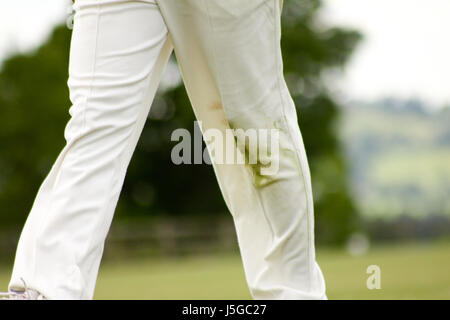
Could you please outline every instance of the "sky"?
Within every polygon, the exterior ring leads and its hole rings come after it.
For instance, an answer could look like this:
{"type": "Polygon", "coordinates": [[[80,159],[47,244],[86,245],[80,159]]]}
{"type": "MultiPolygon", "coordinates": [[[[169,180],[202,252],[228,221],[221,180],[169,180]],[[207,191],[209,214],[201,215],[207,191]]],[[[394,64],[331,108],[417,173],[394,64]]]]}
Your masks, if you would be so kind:
{"type": "Polygon", "coordinates": [[[363,33],[365,38],[356,51],[348,65],[343,76],[335,81],[335,85],[352,98],[373,99],[389,95],[404,98],[417,97],[436,107],[450,104],[450,0],[327,0],[321,19],[328,24],[338,25],[355,28],[363,33]]]}
{"type": "MultiPolygon", "coordinates": [[[[450,104],[450,0],[324,0],[324,5],[319,20],[330,26],[334,25],[354,28],[364,33],[364,39],[355,52],[343,73],[333,76],[330,85],[336,93],[345,99],[353,99],[372,100],[389,96],[401,98],[419,98],[435,108],[450,104]]],[[[9,54],[19,51],[26,51],[34,48],[44,41],[54,26],[65,21],[69,15],[71,0],[10,0],[0,2],[0,62],[9,54]]]]}

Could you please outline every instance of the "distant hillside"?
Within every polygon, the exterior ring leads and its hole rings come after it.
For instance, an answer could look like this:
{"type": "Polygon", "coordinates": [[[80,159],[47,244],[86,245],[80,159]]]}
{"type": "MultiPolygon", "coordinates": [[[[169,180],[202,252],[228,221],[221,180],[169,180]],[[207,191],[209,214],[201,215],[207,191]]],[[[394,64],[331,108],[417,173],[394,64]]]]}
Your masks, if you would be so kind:
{"type": "Polygon", "coordinates": [[[395,216],[402,214],[421,216],[432,214],[441,214],[450,215],[450,107],[435,111],[431,111],[419,101],[414,100],[404,101],[392,99],[386,99],[374,103],[354,102],[347,105],[343,110],[340,127],[343,141],[350,163],[352,186],[362,213],[367,216],[395,216]]]}

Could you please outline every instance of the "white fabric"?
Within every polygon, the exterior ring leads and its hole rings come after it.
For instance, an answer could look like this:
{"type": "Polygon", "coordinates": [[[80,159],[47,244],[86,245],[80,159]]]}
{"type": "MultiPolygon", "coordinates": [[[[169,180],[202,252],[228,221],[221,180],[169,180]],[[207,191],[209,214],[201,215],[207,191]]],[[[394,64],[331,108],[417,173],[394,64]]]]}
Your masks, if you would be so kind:
{"type": "Polygon", "coordinates": [[[280,43],[280,12],[283,3],[279,0],[153,0],[139,1],[107,0],[76,0],[68,82],[72,104],[70,111],[71,117],[65,132],[67,143],[39,190],[19,241],[10,289],[23,290],[22,277],[28,285],[50,299],[92,299],[105,240],[128,166],[169,56],[174,48],[188,93],[196,115],[204,129],[213,128],[224,130],[232,123],[235,128],[276,128],[280,130],[280,147],[279,172],[262,183],[248,165],[216,164],[214,168],[222,192],[235,223],[247,281],[253,297],[257,299],[326,299],[324,279],[315,259],[313,228],[313,205],[309,169],[293,103],[283,77],[280,43]]]}

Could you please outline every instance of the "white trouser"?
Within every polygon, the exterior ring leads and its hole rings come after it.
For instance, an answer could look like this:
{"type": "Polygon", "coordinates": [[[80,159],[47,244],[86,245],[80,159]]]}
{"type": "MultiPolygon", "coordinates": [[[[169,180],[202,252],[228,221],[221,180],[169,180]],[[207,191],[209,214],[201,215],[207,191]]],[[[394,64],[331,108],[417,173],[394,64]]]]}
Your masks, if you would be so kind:
{"type": "Polygon", "coordinates": [[[104,245],[129,162],[136,145],[169,56],[174,49],[191,102],[198,120],[202,122],[203,130],[211,128],[226,129],[231,122],[235,128],[276,128],[280,130],[280,149],[279,172],[263,183],[257,179],[249,165],[214,164],[214,169],[223,195],[235,223],[247,281],[253,297],[257,299],[326,299],[323,276],[315,260],[313,228],[313,203],[309,169],[293,103],[283,77],[280,43],[280,13],[283,0],[76,0],[68,82],[72,106],[70,110],[71,118],[65,130],[66,144],[40,189],[19,240],[10,289],[21,290],[25,281],[29,288],[37,290],[50,299],[92,299],[104,245]]]}

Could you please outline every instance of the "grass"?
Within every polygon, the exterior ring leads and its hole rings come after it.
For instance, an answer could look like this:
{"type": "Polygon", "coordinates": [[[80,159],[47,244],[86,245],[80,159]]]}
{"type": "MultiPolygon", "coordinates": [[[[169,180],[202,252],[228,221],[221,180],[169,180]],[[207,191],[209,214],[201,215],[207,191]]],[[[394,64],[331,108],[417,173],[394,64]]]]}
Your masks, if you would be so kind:
{"type": "MultiPolygon", "coordinates": [[[[450,243],[444,243],[399,245],[373,248],[366,254],[359,256],[352,256],[342,250],[318,249],[317,256],[327,282],[327,294],[329,299],[450,299],[450,243]],[[367,275],[366,270],[369,265],[378,265],[381,269],[381,290],[369,290],[366,286],[367,275]]],[[[212,255],[210,256],[163,259],[154,259],[105,263],[101,268],[95,296],[96,299],[250,299],[243,272],[240,257],[236,255],[212,255]]],[[[9,275],[9,270],[0,269],[0,286],[6,287],[9,275]]]]}

